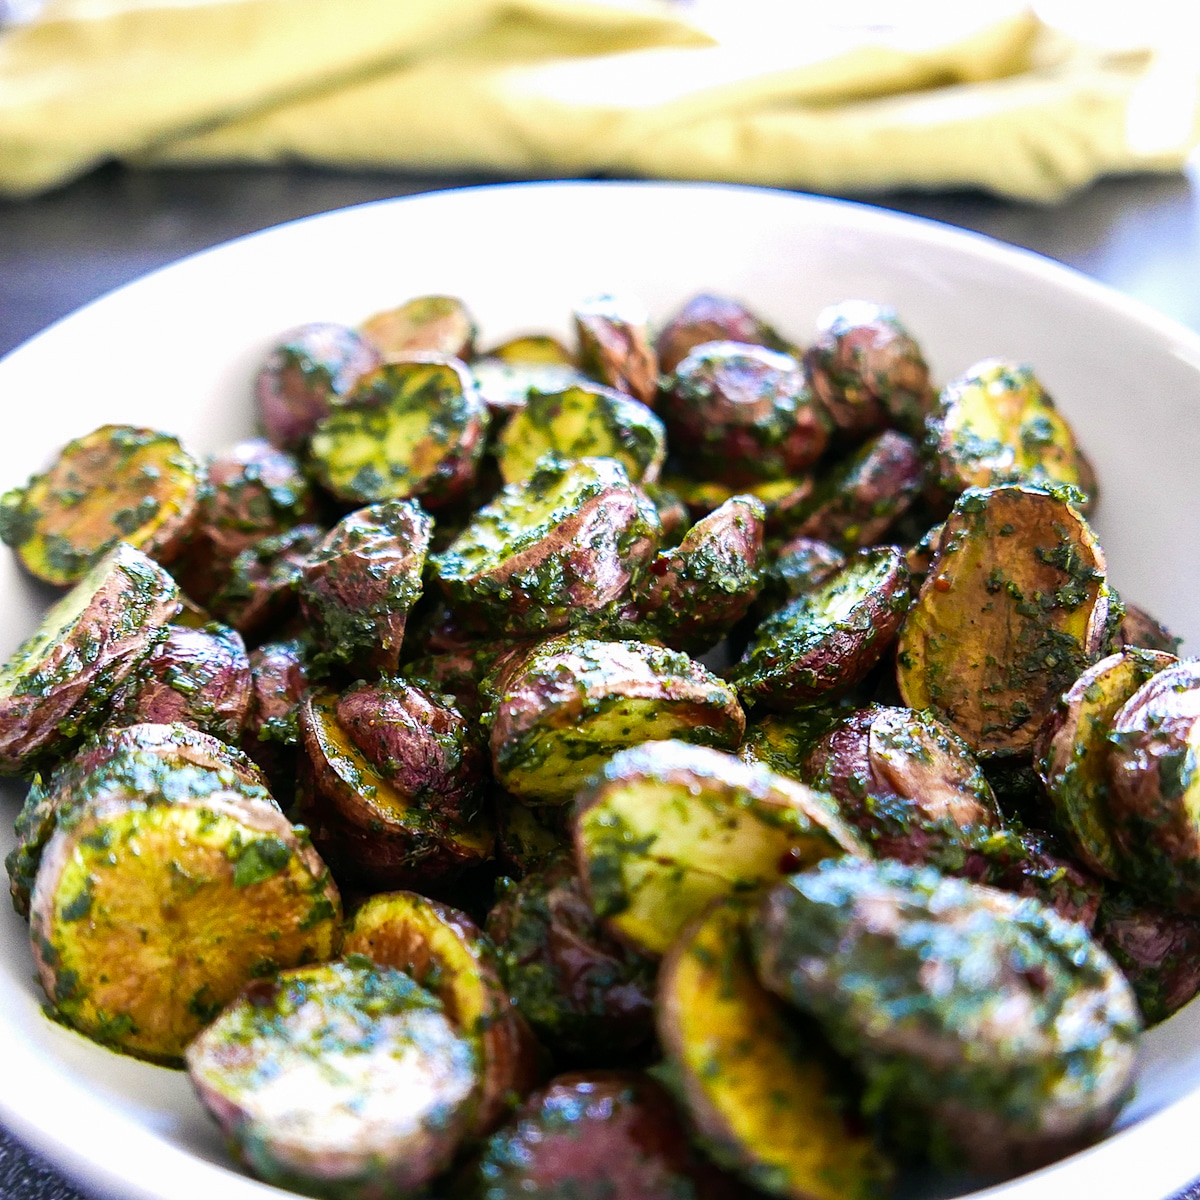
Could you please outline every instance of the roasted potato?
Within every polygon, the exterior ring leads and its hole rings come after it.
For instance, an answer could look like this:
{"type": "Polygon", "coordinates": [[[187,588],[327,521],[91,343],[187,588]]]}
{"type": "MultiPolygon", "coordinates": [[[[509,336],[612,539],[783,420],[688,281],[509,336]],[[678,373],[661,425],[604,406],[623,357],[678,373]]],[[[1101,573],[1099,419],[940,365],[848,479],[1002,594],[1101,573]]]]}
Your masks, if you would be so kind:
{"type": "Polygon", "coordinates": [[[656,482],[666,455],[666,433],[661,420],[642,402],[615,390],[590,383],[583,383],[552,391],[531,391],[524,406],[512,416],[497,440],[496,451],[504,483],[513,483],[531,476],[543,455],[551,454],[567,460],[589,457],[611,457],[622,463],[630,480],[638,485],[656,482]]]}
{"type": "Polygon", "coordinates": [[[668,430],[672,451],[704,476],[735,488],[797,475],[818,461],[830,436],[826,420],[814,402],[802,367],[792,357],[763,347],[730,342],[712,342],[698,347],[680,362],[665,386],[659,407],[668,430]]]}
{"type": "Polygon", "coordinates": [[[364,672],[394,672],[398,666],[408,612],[421,594],[424,564],[433,524],[417,502],[388,500],[359,510],[343,518],[305,559],[297,583],[301,612],[319,649],[313,660],[317,665],[336,664],[364,672]]]}
{"type": "Polygon", "coordinates": [[[528,875],[518,883],[506,883],[484,926],[498,950],[501,974],[517,1009],[541,1041],[561,1063],[616,1066],[647,1047],[653,1036],[654,961],[612,937],[601,926],[587,898],[570,857],[560,854],[541,870],[528,875]]]}
{"type": "Polygon", "coordinates": [[[687,655],[637,641],[606,642],[566,634],[539,645],[504,674],[487,718],[493,767],[497,780],[510,792],[530,804],[568,803],[580,785],[616,751],[633,743],[668,738],[732,749],[740,742],[746,720],[732,689],[687,655]]]}
{"type": "Polygon", "coordinates": [[[43,850],[29,905],[34,957],[42,987],[61,1021],[99,1042],[153,1062],[178,1063],[189,1041],[253,978],[332,956],[340,939],[340,900],[321,858],[275,807],[234,792],[215,791],[196,795],[179,794],[166,804],[113,795],[86,804],[58,827],[43,850]]]}
{"type": "Polygon", "coordinates": [[[414,298],[397,307],[375,314],[360,324],[360,332],[387,362],[407,358],[417,353],[429,353],[466,360],[472,356],[477,331],[474,322],[462,301],[454,297],[438,295],[427,295],[414,298]]]}
{"type": "Polygon", "coordinates": [[[1200,662],[1192,660],[1172,664],[1154,674],[1115,712],[1109,734],[1108,767],[1108,811],[1118,852],[1117,859],[1119,877],[1149,900],[1178,911],[1200,915],[1200,823],[1196,815],[1200,788],[1196,744],[1200,737],[1200,662]]]}
{"type": "Polygon", "coordinates": [[[522,411],[531,395],[542,393],[559,393],[579,385],[593,386],[584,374],[568,362],[510,360],[500,357],[495,355],[473,360],[469,366],[481,396],[492,417],[494,431],[497,423],[522,411]]]}
{"type": "Polygon", "coordinates": [[[406,796],[354,743],[339,718],[339,697],[331,691],[310,694],[299,710],[303,753],[300,760],[296,814],[311,830],[314,843],[341,880],[372,890],[414,887],[423,892],[440,888],[491,857],[495,838],[486,812],[469,823],[460,823],[438,809],[435,796],[406,796]]]}
{"type": "Polygon", "coordinates": [[[790,539],[779,548],[764,569],[760,597],[751,611],[759,614],[759,620],[824,582],[845,566],[846,558],[841,551],[821,540],[799,535],[790,539]]]}
{"type": "Polygon", "coordinates": [[[321,419],[347,398],[361,376],[380,366],[380,353],[355,330],[332,322],[305,324],[289,331],[269,354],[257,376],[255,388],[260,425],[271,444],[284,449],[297,449],[304,444],[321,419]]]}
{"type": "Polygon", "coordinates": [[[275,788],[294,784],[299,731],[298,720],[299,708],[310,681],[305,642],[299,638],[263,644],[249,655],[251,674],[251,702],[241,741],[242,748],[261,768],[275,788]]]}
{"type": "Polygon", "coordinates": [[[73,585],[121,542],[137,548],[156,561],[167,562],[177,554],[197,518],[204,473],[199,463],[170,434],[124,425],[106,425],[66,445],[48,471],[0,495],[0,539],[13,548],[21,564],[35,577],[56,585],[73,585]]]}
{"type": "Polygon", "coordinates": [[[718,751],[674,741],[654,741],[617,753],[576,800],[575,847],[579,870],[597,914],[623,939],[650,954],[664,954],[685,924],[715,898],[743,895],[776,882],[780,877],[831,856],[866,853],[866,849],[839,814],[830,796],[718,751]]]}
{"type": "Polygon", "coordinates": [[[1095,481],[1076,443],[1073,432],[1030,367],[992,358],[978,363],[944,389],[931,416],[925,441],[937,483],[953,496],[968,489],[1024,483],[1039,485],[1069,484],[1089,497],[1095,481]]]}
{"type": "Polygon", "coordinates": [[[1119,852],[1113,834],[1109,790],[1109,737],[1116,712],[1154,675],[1177,661],[1173,655],[1153,651],[1129,650],[1106,657],[1087,669],[1062,695],[1057,706],[1044,723],[1035,746],[1034,762],[1052,805],[1057,825],[1069,840],[1076,857],[1090,870],[1111,880],[1121,878],[1119,852]]]}
{"type": "Polygon", "coordinates": [[[690,1147],[670,1096],[650,1077],[636,1072],[590,1071],[557,1076],[546,1088],[530,1098],[511,1122],[492,1137],[454,1195],[461,1200],[553,1200],[560,1197],[608,1197],[640,1200],[736,1200],[742,1192],[711,1165],[700,1162],[690,1147]]]}
{"type": "Polygon", "coordinates": [[[866,443],[819,479],[810,496],[789,514],[788,522],[798,536],[821,540],[844,552],[877,544],[912,504],[922,489],[924,476],[918,448],[913,440],[892,430],[886,430],[866,443]]]}
{"type": "Polygon", "coordinates": [[[842,569],[765,620],[755,630],[751,644],[730,676],[745,704],[786,711],[799,704],[813,703],[845,691],[863,679],[890,647],[905,618],[910,600],[908,571],[901,554],[892,546],[859,551],[842,569]]]}
{"type": "Polygon", "coordinates": [[[524,334],[509,339],[488,350],[484,358],[492,358],[511,365],[542,365],[575,366],[575,355],[556,337],[549,334],[524,334]]]}
{"type": "Polygon", "coordinates": [[[187,1050],[187,1067],[198,1094],[245,1168],[265,1182],[332,1199],[410,1196],[449,1165],[471,1122],[479,1070],[471,1043],[455,1029],[436,998],[403,973],[357,956],[346,961],[303,968],[251,985],[187,1050]]]}
{"type": "Polygon", "coordinates": [[[1068,500],[1025,485],[964,492],[944,526],[936,559],[900,632],[897,679],[904,702],[914,709],[930,708],[978,754],[1029,754],[1041,724],[1061,695],[1099,655],[1108,638],[1109,602],[1104,555],[1086,521],[1068,500]]]}
{"type": "Polygon", "coordinates": [[[227,579],[235,556],[266,538],[316,520],[316,505],[312,490],[297,457],[263,439],[253,439],[236,444],[229,452],[207,463],[207,485],[201,493],[196,520],[179,554],[172,561],[172,571],[191,600],[206,603],[227,579]]]}
{"type": "Polygon", "coordinates": [[[557,632],[581,624],[601,624],[627,600],[656,551],[660,530],[656,511],[646,496],[631,485],[622,466],[610,458],[586,458],[571,462],[547,457],[529,478],[504,488],[497,500],[481,509],[461,536],[446,550],[430,557],[432,569],[455,613],[482,631],[520,637],[557,632]]]}
{"type": "Polygon", "coordinates": [[[674,372],[679,363],[695,348],[706,343],[719,341],[758,345],[785,352],[790,348],[771,327],[738,301],[727,297],[705,293],[696,295],[686,302],[661,330],[655,342],[660,371],[666,374],[674,372]]]}
{"type": "Polygon", "coordinates": [[[764,989],[755,976],[743,929],[744,909],[720,901],[689,922],[662,962],[657,993],[657,1025],[664,1053],[681,1105],[700,1144],[713,1158],[765,1192],[798,1200],[864,1200],[885,1195],[893,1171],[863,1131],[841,1083],[826,1066],[818,1032],[800,1031],[782,1004],[764,989]]]}
{"type": "Polygon", "coordinates": [[[848,300],[824,309],[817,320],[817,337],[804,357],[814,392],[843,437],[857,439],[891,424],[914,436],[920,436],[925,417],[934,403],[928,368],[917,341],[906,331],[893,308],[860,300],[848,300]]]}
{"type": "Polygon", "coordinates": [[[253,689],[250,662],[244,643],[237,631],[215,622],[199,629],[170,625],[164,638],[127,681],[114,701],[114,721],[124,724],[149,723],[189,725],[234,744],[239,740],[249,715],[253,689]]]}
{"type": "Polygon", "coordinates": [[[601,295],[588,299],[576,306],[573,316],[579,348],[579,364],[584,373],[601,383],[627,394],[647,405],[654,405],[657,389],[659,368],[655,352],[649,338],[647,313],[640,304],[628,297],[601,295]]]}
{"type": "Polygon", "coordinates": [[[27,772],[60,756],[104,723],[116,690],[166,637],[166,623],[179,609],[178,589],[169,575],[141,551],[119,542],[73,589],[49,608],[37,630],[16,649],[0,670],[0,775],[27,772]]]}
{"type": "Polygon", "coordinates": [[[484,448],[489,416],[467,367],[456,358],[431,356],[417,359],[390,362],[361,378],[345,402],[320,421],[309,442],[309,458],[317,480],[339,500],[362,505],[389,499],[419,498],[427,508],[447,503],[469,490],[484,448]]]}
{"type": "Polygon", "coordinates": [[[496,949],[489,938],[462,911],[410,892],[402,891],[372,896],[353,915],[343,945],[343,955],[362,955],[376,963],[403,971],[439,998],[450,1022],[475,1044],[480,1067],[479,1086],[470,1133],[477,1136],[490,1132],[540,1080],[542,1051],[502,982],[496,949]]]}
{"type": "Polygon", "coordinates": [[[928,863],[946,871],[960,872],[970,854],[1003,824],[992,791],[965,742],[931,715],[903,708],[875,706],[845,716],[808,754],[805,777],[812,786],[834,795],[842,815],[861,834],[878,856],[913,864],[928,863]]]}
{"type": "Polygon", "coordinates": [[[531,809],[503,791],[498,789],[495,799],[497,830],[497,856],[504,875],[519,879],[542,869],[570,845],[570,836],[562,827],[571,810],[566,807],[557,809],[550,807],[531,809]]]}
{"type": "Polygon", "coordinates": [[[1181,1008],[1200,991],[1200,925],[1194,917],[1171,912],[1159,906],[1140,901],[1125,890],[1109,889],[1100,904],[1093,935],[1112,957],[1133,988],[1145,1025],[1152,1026],[1166,1019],[1181,1008]]]}
{"type": "Polygon", "coordinates": [[[1138,648],[1177,654],[1181,639],[1171,634],[1169,630],[1143,609],[1125,601],[1122,606],[1124,613],[1117,628],[1113,646],[1114,650],[1138,648]]]}
{"type": "Polygon", "coordinates": [[[890,1135],[906,1149],[926,1154],[939,1164],[1007,1176],[1042,1165],[1093,1141],[1107,1129],[1130,1092],[1139,1022],[1134,995],[1116,967],[1080,926],[1063,920],[1039,902],[891,861],[868,862],[843,859],[788,878],[764,897],[751,932],[759,976],[769,989],[818,1019],[835,1047],[864,1073],[872,1106],[887,1118],[890,1135]]]}
{"type": "Polygon", "coordinates": [[[245,755],[214,736],[183,725],[137,724],[122,728],[109,725],[45,779],[36,775],[16,822],[16,844],[5,860],[14,907],[21,916],[28,916],[30,894],[45,845],[56,830],[61,816],[68,822],[86,805],[108,798],[136,799],[147,804],[168,803],[181,796],[201,796],[214,792],[232,792],[274,806],[265,778],[245,755]]]}

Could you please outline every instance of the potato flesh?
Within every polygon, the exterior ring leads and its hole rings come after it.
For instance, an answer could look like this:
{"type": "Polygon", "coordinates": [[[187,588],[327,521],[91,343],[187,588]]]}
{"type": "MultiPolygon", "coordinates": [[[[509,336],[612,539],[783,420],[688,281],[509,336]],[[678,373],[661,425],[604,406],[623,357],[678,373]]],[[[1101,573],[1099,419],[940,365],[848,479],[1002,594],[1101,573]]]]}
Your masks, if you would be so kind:
{"type": "Polygon", "coordinates": [[[915,709],[931,708],[980,755],[1029,752],[1041,724],[1063,692],[1098,655],[1106,633],[1109,605],[1103,553],[1082,516],[1069,503],[1040,490],[1014,486],[963,494],[945,525],[938,555],[901,632],[898,649],[898,685],[905,704],[915,709]]]}
{"type": "Polygon", "coordinates": [[[252,977],[332,955],[339,937],[340,902],[319,858],[297,839],[285,817],[264,805],[227,793],[218,793],[203,799],[149,807],[131,802],[104,803],[54,835],[43,856],[32,895],[31,932],[42,986],[66,1022],[89,1036],[131,1054],[159,1062],[177,1062],[189,1041],[252,977]]]}
{"type": "Polygon", "coordinates": [[[13,545],[27,570],[49,583],[64,585],[76,582],[121,540],[166,561],[195,519],[203,474],[199,464],[168,434],[125,425],[106,425],[67,445],[47,474],[33,477],[23,491],[8,492],[0,503],[0,536],[13,545]]]}
{"type": "Polygon", "coordinates": [[[677,742],[656,742],[616,756],[596,783],[579,795],[575,836],[577,859],[596,911],[612,929],[644,952],[663,954],[686,923],[715,898],[751,893],[830,855],[865,853],[857,839],[838,818],[828,798],[765,770],[748,767],[731,756],[677,742]]]}
{"type": "Polygon", "coordinates": [[[757,982],[744,942],[741,909],[725,903],[711,908],[687,928],[660,969],[657,1022],[668,1061],[678,1074],[680,1099],[704,1147],[721,1163],[768,1193],[800,1200],[850,1200],[883,1195],[891,1170],[867,1136],[851,1132],[826,1068],[805,1048],[778,1001],[757,982]]]}

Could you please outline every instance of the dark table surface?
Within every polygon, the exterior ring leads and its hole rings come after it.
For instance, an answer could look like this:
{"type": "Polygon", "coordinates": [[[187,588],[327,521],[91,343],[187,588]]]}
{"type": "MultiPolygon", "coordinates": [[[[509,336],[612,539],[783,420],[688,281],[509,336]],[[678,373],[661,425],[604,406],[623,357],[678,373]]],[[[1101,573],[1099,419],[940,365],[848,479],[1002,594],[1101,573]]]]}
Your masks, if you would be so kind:
{"type": "MultiPolygon", "coordinates": [[[[332,172],[295,168],[273,170],[131,171],[108,166],[69,186],[37,199],[0,203],[0,355],[82,304],[157,267],[222,241],[288,220],[352,204],[440,188],[495,181],[479,177],[424,177],[332,172]]],[[[1061,206],[1046,208],[1011,203],[976,194],[890,194],[870,198],[874,203],[978,231],[1058,259],[1200,332],[1200,173],[1185,176],[1147,177],[1102,181],[1061,206]]],[[[5,1200],[82,1200],[80,1193],[45,1164],[32,1157],[0,1128],[0,1199],[5,1200]]],[[[1200,1200],[1199,1186],[1188,1192],[1188,1200],[1200,1200]]]]}

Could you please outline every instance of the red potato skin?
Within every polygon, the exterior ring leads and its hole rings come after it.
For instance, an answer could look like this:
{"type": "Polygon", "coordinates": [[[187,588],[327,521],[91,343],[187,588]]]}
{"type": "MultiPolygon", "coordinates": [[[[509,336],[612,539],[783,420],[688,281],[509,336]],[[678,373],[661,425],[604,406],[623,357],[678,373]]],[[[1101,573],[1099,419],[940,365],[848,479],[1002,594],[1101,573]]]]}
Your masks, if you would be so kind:
{"type": "Polygon", "coordinates": [[[260,421],[270,444],[286,450],[301,446],[330,409],[343,401],[361,376],[381,363],[379,352],[360,334],[348,327],[330,323],[311,323],[290,330],[268,356],[256,379],[255,391],[260,421]]]}
{"type": "Polygon", "coordinates": [[[441,703],[417,687],[396,681],[384,684],[359,686],[344,694],[337,704],[337,719],[361,753],[384,775],[398,792],[456,822],[470,822],[480,811],[488,775],[486,756],[471,724],[457,709],[441,703]]]}
{"type": "Polygon", "coordinates": [[[777,348],[778,338],[768,326],[736,300],[710,294],[700,294],[690,299],[660,332],[656,344],[660,372],[672,373],[679,363],[696,347],[714,341],[729,341],[777,348]]]}
{"type": "Polygon", "coordinates": [[[603,297],[580,305],[575,312],[575,323],[581,367],[608,386],[632,396],[652,408],[656,399],[659,368],[656,352],[650,343],[646,327],[618,315],[616,306],[603,297]]]}
{"type": "Polygon", "coordinates": [[[299,641],[266,643],[249,654],[251,673],[251,701],[241,743],[244,750],[258,765],[270,780],[272,789],[294,788],[297,744],[280,735],[290,725],[292,738],[298,739],[297,721],[299,708],[309,683],[308,671],[301,653],[299,641]]]}
{"type": "Polygon", "coordinates": [[[164,640],[143,666],[145,677],[128,695],[124,707],[139,723],[180,724],[194,726],[234,744],[239,740],[247,719],[252,699],[252,680],[249,658],[240,635],[230,629],[221,634],[172,625],[164,640]]]}
{"type": "Polygon", "coordinates": [[[17,689],[0,701],[0,775],[20,773],[32,757],[49,749],[61,734],[60,725],[75,726],[85,714],[94,714],[150,653],[162,637],[167,624],[179,609],[178,591],[167,572],[141,552],[122,542],[111,554],[113,568],[67,637],[44,659],[39,677],[55,681],[47,688],[17,689]],[[153,596],[136,622],[124,617],[122,598],[133,586],[153,588],[153,596]],[[90,649],[86,660],[81,657],[78,647],[85,645],[90,649]],[[128,571],[142,582],[135,586],[128,571]]]}
{"type": "MultiPolygon", "coordinates": [[[[677,1200],[685,1195],[700,1200],[738,1200],[751,1194],[709,1162],[702,1161],[692,1148],[673,1101],[660,1084],[637,1072],[593,1071],[561,1075],[529,1100],[485,1150],[489,1196],[609,1196],[623,1200],[677,1200]]],[[[478,1180],[466,1194],[473,1200],[484,1193],[478,1180]]]]}

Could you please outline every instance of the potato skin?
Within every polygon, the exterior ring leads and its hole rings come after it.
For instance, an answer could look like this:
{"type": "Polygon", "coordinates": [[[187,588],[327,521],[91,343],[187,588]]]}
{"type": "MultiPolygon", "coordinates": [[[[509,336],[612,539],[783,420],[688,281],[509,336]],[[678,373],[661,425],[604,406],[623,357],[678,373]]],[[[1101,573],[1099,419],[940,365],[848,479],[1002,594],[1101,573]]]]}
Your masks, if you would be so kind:
{"type": "Polygon", "coordinates": [[[270,780],[273,788],[294,784],[296,752],[299,742],[298,714],[300,704],[310,681],[304,641],[299,638],[263,644],[250,653],[251,681],[251,702],[241,742],[242,748],[258,765],[270,780]]]}
{"type": "Polygon", "coordinates": [[[807,759],[805,777],[813,786],[829,792],[838,800],[840,812],[869,842],[876,855],[911,864],[927,863],[951,871],[962,871],[969,855],[1002,825],[992,790],[963,740],[929,714],[901,708],[874,706],[848,715],[818,743],[807,759]]]}
{"type": "Polygon", "coordinates": [[[646,581],[635,599],[637,615],[667,646],[697,654],[711,647],[733,628],[755,601],[761,588],[764,560],[764,506],[754,497],[737,496],[694,524],[675,548],[660,552],[651,564],[646,581]]]}
{"type": "Polygon", "coordinates": [[[404,891],[374,895],[353,914],[343,945],[343,955],[361,954],[376,963],[403,971],[442,1000],[447,1017],[478,1046],[481,1073],[476,1111],[469,1130],[473,1137],[490,1133],[541,1079],[544,1054],[504,986],[495,945],[467,915],[454,907],[404,891]]]}
{"type": "Polygon", "coordinates": [[[769,989],[817,1018],[835,1046],[864,1072],[873,1102],[889,1115],[891,1136],[945,1167],[963,1166],[1008,1176],[1047,1163],[1096,1139],[1108,1128],[1130,1091],[1139,1021],[1132,992],[1112,961],[1077,925],[1064,921],[1038,902],[894,862],[871,863],[846,859],[789,878],[765,896],[751,933],[760,978],[769,989]]]}
{"type": "Polygon", "coordinates": [[[611,1197],[629,1200],[735,1200],[748,1194],[692,1152],[672,1101],[662,1086],[638,1072],[589,1071],[560,1075],[527,1102],[508,1125],[491,1138],[458,1195],[464,1200],[514,1200],[518,1198],[611,1197]]]}
{"type": "Polygon", "coordinates": [[[775,331],[737,300],[704,292],[689,299],[661,330],[656,340],[659,369],[664,374],[674,373],[679,363],[693,350],[704,343],[720,341],[760,345],[785,352],[787,346],[775,331]]]}
{"type": "Polygon", "coordinates": [[[337,721],[360,752],[406,802],[431,809],[450,821],[467,825],[481,814],[487,774],[486,756],[475,727],[444,699],[397,679],[376,684],[361,684],[342,694],[337,703],[337,721]]]}
{"type": "Polygon", "coordinates": [[[0,775],[23,772],[61,755],[103,722],[114,693],[165,636],[166,624],[179,608],[178,589],[169,575],[143,552],[120,542],[64,597],[48,610],[39,629],[21,644],[0,671],[0,775]]]}
{"type": "Polygon", "coordinates": [[[455,297],[440,295],[426,295],[411,299],[396,308],[382,311],[368,318],[360,326],[361,333],[387,361],[395,361],[419,353],[431,353],[467,360],[473,355],[476,332],[475,324],[463,302],[455,297]]]}
{"type": "Polygon", "coordinates": [[[705,476],[736,488],[797,475],[820,459],[828,440],[828,428],[811,395],[802,367],[791,357],[763,347],[717,341],[700,346],[679,363],[660,400],[660,409],[668,430],[671,448],[705,476]]]}
{"type": "Polygon", "coordinates": [[[297,584],[301,611],[320,649],[313,661],[318,665],[336,664],[365,672],[394,672],[397,668],[409,610],[421,594],[424,562],[432,532],[432,521],[416,502],[391,500],[360,509],[341,519],[304,561],[297,584]]]}
{"type": "Polygon", "coordinates": [[[561,1061],[601,1066],[616,1066],[647,1045],[653,1037],[654,962],[606,933],[596,918],[569,857],[560,856],[552,864],[507,887],[488,915],[485,929],[498,950],[501,973],[516,1006],[541,1042],[561,1061]]]}
{"type": "Polygon", "coordinates": [[[1121,878],[1146,898],[1177,911],[1200,915],[1200,826],[1194,816],[1200,774],[1196,768],[1195,742],[1200,736],[1200,662],[1189,660],[1169,666],[1146,681],[1115,714],[1109,736],[1109,804],[1121,878]]]}
{"type": "Polygon", "coordinates": [[[928,367],[917,343],[900,322],[894,309],[862,300],[848,300],[824,309],[818,318],[816,339],[804,357],[814,391],[843,437],[857,438],[891,424],[917,437],[922,431],[924,419],[934,402],[928,367]]]}
{"type": "Polygon", "coordinates": [[[471,1044],[453,1029],[438,1001],[405,974],[357,956],[349,960],[285,972],[273,980],[255,982],[188,1048],[187,1067],[201,1100],[225,1133],[237,1157],[258,1179],[328,1200],[393,1200],[413,1194],[449,1165],[470,1121],[478,1068],[471,1044]]]}
{"type": "Polygon", "coordinates": [[[545,457],[529,479],[505,487],[496,500],[479,511],[464,533],[445,551],[430,557],[432,568],[455,614],[473,630],[512,637],[530,637],[558,632],[572,626],[601,623],[628,598],[657,549],[660,531],[656,509],[645,495],[631,485],[623,468],[612,459],[586,458],[572,462],[545,457]]]}
{"type": "Polygon", "coordinates": [[[782,711],[845,691],[862,680],[890,646],[905,620],[909,604],[909,580],[907,567],[899,551],[890,546],[860,551],[848,560],[845,567],[762,622],[755,631],[750,646],[731,676],[744,703],[782,711]]]}
{"type": "Polygon", "coordinates": [[[329,692],[317,692],[306,697],[299,716],[303,753],[300,759],[296,815],[311,829],[313,841],[339,878],[371,891],[410,888],[425,892],[440,889],[492,857],[494,835],[486,812],[469,824],[460,824],[432,808],[425,808],[401,794],[355,745],[337,718],[338,696],[329,692]]]}
{"type": "Polygon", "coordinates": [[[115,718],[120,723],[188,724],[233,744],[239,740],[248,717],[252,699],[251,665],[243,640],[234,629],[212,622],[200,630],[175,625],[169,626],[165,637],[126,685],[115,718]]]}
{"type": "Polygon", "coordinates": [[[260,423],[268,440],[276,447],[292,450],[303,445],[318,423],[334,407],[342,403],[362,375],[376,368],[380,362],[379,352],[352,328],[328,322],[319,322],[299,326],[287,332],[269,354],[256,379],[255,390],[260,423]]]}
{"type": "Polygon", "coordinates": [[[652,407],[656,396],[659,370],[656,353],[649,340],[648,317],[642,306],[629,298],[603,295],[588,299],[575,307],[574,322],[579,348],[578,358],[581,369],[600,382],[627,394],[652,407]]]}

